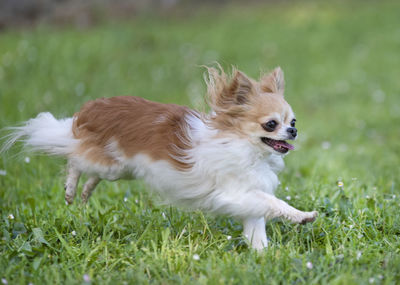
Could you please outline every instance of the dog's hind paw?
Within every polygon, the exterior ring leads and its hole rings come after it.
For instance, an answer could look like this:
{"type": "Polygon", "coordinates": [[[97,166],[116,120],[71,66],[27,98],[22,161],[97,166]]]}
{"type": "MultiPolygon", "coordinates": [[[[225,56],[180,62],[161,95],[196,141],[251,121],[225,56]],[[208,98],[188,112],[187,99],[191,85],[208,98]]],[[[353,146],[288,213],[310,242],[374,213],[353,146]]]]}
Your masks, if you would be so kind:
{"type": "Polygon", "coordinates": [[[71,205],[73,203],[74,199],[74,197],[67,194],[65,194],[65,200],[67,204],[67,205],[71,205]]]}

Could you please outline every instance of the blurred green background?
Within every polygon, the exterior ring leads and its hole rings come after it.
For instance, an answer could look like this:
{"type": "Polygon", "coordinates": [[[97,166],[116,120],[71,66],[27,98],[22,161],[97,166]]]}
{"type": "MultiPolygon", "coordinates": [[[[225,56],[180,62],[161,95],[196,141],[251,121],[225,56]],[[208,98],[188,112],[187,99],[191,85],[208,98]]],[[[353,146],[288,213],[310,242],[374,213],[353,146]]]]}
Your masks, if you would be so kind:
{"type": "Polygon", "coordinates": [[[14,125],[49,110],[57,117],[71,116],[86,100],[119,95],[134,95],[161,102],[184,104],[195,108],[202,107],[205,90],[202,65],[213,65],[217,61],[228,69],[233,65],[256,79],[263,72],[280,65],[285,72],[286,86],[285,95],[295,112],[300,136],[296,144],[297,149],[286,158],[287,168],[281,176],[282,184],[276,194],[298,208],[308,210],[317,209],[322,214],[314,224],[301,227],[273,222],[267,229],[273,247],[262,257],[246,249],[240,236],[240,225],[231,219],[207,217],[207,222],[200,213],[188,214],[176,209],[157,207],[141,182],[102,183],[95,193],[88,208],[82,210],[78,204],[66,209],[63,205],[63,160],[31,155],[28,160],[16,150],[0,158],[0,186],[1,240],[0,275],[13,284],[52,282],[80,283],[85,273],[93,282],[196,283],[246,284],[251,283],[321,283],[346,284],[399,282],[400,218],[399,212],[400,112],[400,3],[396,1],[296,1],[248,2],[144,1],[92,2],[81,7],[75,1],[43,1],[35,13],[18,13],[7,0],[0,17],[0,106],[0,127],[14,125]],[[49,245],[38,240],[33,228],[40,228],[49,245]],[[88,262],[94,250],[99,261],[88,262]],[[192,261],[194,251],[200,254],[200,261],[192,261]],[[166,221],[159,214],[167,209],[169,214],[166,221]],[[71,238],[71,230],[78,231],[78,238],[71,238]],[[306,268],[306,261],[313,262],[313,269],[306,268]],[[119,219],[120,226],[114,225],[113,219],[119,219]],[[106,255],[104,241],[110,246],[106,255]],[[179,233],[189,228],[189,235],[179,233]],[[235,237],[227,241],[225,234],[235,237]],[[60,273],[50,273],[59,267],[60,273]],[[87,223],[96,225],[88,229],[87,223]]]}

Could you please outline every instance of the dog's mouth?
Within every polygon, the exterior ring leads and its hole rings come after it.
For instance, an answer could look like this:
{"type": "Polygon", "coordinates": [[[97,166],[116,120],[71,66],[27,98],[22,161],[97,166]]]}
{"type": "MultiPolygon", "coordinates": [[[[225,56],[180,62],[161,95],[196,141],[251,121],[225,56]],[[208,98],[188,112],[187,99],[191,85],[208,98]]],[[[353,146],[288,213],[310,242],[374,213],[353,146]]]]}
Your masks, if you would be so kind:
{"type": "Polygon", "coordinates": [[[272,148],[276,151],[284,154],[288,152],[289,150],[293,150],[294,148],[294,146],[290,144],[283,140],[276,140],[269,138],[265,137],[261,137],[261,141],[272,148]]]}

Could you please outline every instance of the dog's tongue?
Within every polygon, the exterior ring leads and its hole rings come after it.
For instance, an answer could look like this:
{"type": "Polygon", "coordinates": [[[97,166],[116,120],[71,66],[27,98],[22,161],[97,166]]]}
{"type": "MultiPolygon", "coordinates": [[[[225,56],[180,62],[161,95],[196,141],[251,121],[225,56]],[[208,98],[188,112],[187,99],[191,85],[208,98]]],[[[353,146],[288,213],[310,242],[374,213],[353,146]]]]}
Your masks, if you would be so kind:
{"type": "Polygon", "coordinates": [[[294,148],[294,146],[284,141],[276,141],[276,142],[273,147],[274,147],[275,150],[279,150],[281,148],[290,149],[288,150],[293,150],[294,148]]]}

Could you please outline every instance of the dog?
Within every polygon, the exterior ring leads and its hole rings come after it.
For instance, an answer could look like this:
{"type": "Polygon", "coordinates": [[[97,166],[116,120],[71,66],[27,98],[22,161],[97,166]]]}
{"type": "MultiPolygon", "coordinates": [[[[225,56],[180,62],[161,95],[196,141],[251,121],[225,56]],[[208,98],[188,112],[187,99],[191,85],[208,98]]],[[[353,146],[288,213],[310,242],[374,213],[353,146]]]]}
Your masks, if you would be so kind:
{"type": "Polygon", "coordinates": [[[142,179],[163,198],[163,202],[191,209],[199,209],[207,212],[231,216],[243,222],[243,233],[253,249],[262,250],[268,246],[265,225],[266,221],[275,218],[284,218],[292,222],[301,224],[314,221],[318,214],[316,211],[306,212],[300,211],[274,196],[274,192],[279,183],[278,174],[284,167],[283,156],[295,148],[285,140],[296,140],[297,134],[295,115],[284,97],[284,74],[279,67],[255,80],[235,68],[230,76],[220,67],[208,67],[205,76],[207,87],[207,102],[212,112],[205,114],[180,105],[158,103],[132,96],[122,96],[97,99],[86,103],[73,117],[58,120],[50,113],[42,113],[18,127],[14,127],[2,151],[8,150],[16,141],[21,141],[31,150],[67,157],[67,176],[65,186],[65,200],[69,205],[73,202],[81,173],[89,177],[83,186],[81,200],[86,203],[100,180],[142,179]]]}

